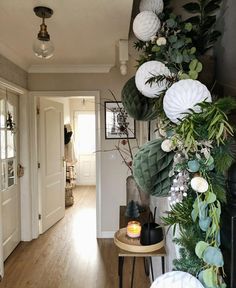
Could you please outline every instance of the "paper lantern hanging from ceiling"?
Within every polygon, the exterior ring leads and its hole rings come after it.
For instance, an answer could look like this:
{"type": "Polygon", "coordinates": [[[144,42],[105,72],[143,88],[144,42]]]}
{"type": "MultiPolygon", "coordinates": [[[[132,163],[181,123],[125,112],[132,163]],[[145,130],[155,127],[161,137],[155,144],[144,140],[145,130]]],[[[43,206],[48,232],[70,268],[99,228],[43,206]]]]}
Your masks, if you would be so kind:
{"type": "Polygon", "coordinates": [[[140,12],[135,18],[133,22],[133,31],[135,35],[139,40],[144,41],[150,41],[152,36],[155,36],[158,30],[160,29],[161,23],[159,19],[155,13],[151,11],[142,11],[144,12],[140,12]]]}
{"type": "Polygon", "coordinates": [[[157,14],[159,14],[163,11],[164,5],[163,0],[141,0],[139,7],[140,12],[143,11],[151,11],[157,14]]]}
{"type": "Polygon", "coordinates": [[[184,118],[186,116],[185,112],[190,112],[189,109],[193,109],[195,112],[200,113],[201,109],[199,106],[195,105],[204,101],[212,102],[211,95],[209,91],[205,85],[200,82],[196,80],[187,79],[185,80],[181,80],[175,83],[167,90],[163,100],[163,106],[166,116],[174,123],[178,124],[180,119],[184,118]]]}
{"type": "Polygon", "coordinates": [[[151,288],[167,288],[165,287],[172,288],[204,288],[204,287],[198,279],[192,275],[188,273],[180,271],[173,271],[164,274],[160,276],[152,283],[151,288]]]}
{"type": "Polygon", "coordinates": [[[157,112],[155,108],[155,104],[154,99],[151,99],[144,96],[139,92],[135,84],[135,77],[133,77],[127,81],[123,88],[121,93],[122,97],[122,102],[124,107],[126,111],[129,115],[130,116],[136,120],[145,121],[149,121],[153,120],[157,118],[157,112]]]}
{"type": "Polygon", "coordinates": [[[146,83],[151,77],[160,75],[164,75],[169,76],[170,72],[168,68],[162,63],[158,61],[148,61],[141,65],[136,72],[135,78],[135,82],[136,86],[141,93],[145,96],[147,97],[154,98],[158,97],[167,87],[167,82],[164,80],[158,83],[154,82],[150,84],[151,83],[146,83]]]}

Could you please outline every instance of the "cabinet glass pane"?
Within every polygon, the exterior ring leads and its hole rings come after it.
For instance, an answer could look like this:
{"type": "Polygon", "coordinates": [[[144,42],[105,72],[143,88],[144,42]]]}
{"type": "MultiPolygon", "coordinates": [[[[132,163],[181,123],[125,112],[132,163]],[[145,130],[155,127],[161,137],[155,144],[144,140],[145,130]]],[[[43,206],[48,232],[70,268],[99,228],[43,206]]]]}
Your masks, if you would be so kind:
{"type": "Polygon", "coordinates": [[[15,184],[15,169],[14,160],[9,160],[8,163],[8,187],[9,187],[15,184]]]}
{"type": "Polygon", "coordinates": [[[11,158],[15,156],[14,141],[14,135],[11,131],[7,131],[7,158],[11,158]]]}
{"type": "Polygon", "coordinates": [[[1,150],[1,159],[5,159],[6,157],[6,143],[5,134],[5,130],[1,130],[1,136],[0,134],[1,144],[1,148],[0,146],[1,150]]]}
{"type": "Polygon", "coordinates": [[[1,164],[1,178],[0,189],[2,190],[6,189],[6,164],[7,163],[3,162],[1,164]]]}
{"type": "Polygon", "coordinates": [[[4,128],[5,126],[6,121],[5,114],[5,101],[4,99],[0,99],[0,128],[4,128]]]}

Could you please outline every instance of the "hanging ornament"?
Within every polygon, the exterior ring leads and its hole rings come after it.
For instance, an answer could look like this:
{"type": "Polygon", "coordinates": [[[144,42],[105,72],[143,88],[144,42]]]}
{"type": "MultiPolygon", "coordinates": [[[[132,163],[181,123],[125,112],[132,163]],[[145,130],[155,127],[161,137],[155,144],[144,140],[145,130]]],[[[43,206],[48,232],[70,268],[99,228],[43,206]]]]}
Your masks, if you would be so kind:
{"type": "Polygon", "coordinates": [[[195,112],[200,113],[201,109],[199,106],[195,105],[204,101],[210,102],[212,101],[210,93],[206,86],[197,80],[185,79],[186,80],[181,80],[173,84],[166,92],[163,102],[163,106],[166,116],[174,123],[178,124],[180,119],[184,118],[186,116],[186,112],[190,113],[189,109],[193,109],[195,112]]]}
{"type": "Polygon", "coordinates": [[[167,288],[165,287],[172,288],[198,288],[204,288],[204,287],[198,279],[192,275],[188,273],[180,271],[173,271],[164,274],[160,276],[152,283],[151,288],[167,288]]]}
{"type": "Polygon", "coordinates": [[[135,81],[137,89],[145,96],[150,98],[154,98],[159,97],[159,96],[167,87],[167,82],[164,80],[158,83],[152,82],[154,83],[146,83],[151,77],[161,75],[169,76],[170,72],[168,68],[162,63],[158,61],[148,61],[141,65],[138,69],[135,76],[135,81]]]}
{"type": "Polygon", "coordinates": [[[163,11],[164,5],[163,0],[141,0],[139,7],[140,12],[143,11],[151,11],[157,14],[159,14],[163,11]]]}
{"type": "Polygon", "coordinates": [[[205,193],[208,189],[209,186],[207,181],[202,177],[198,176],[197,176],[193,178],[192,178],[191,182],[191,186],[193,190],[199,193],[205,193]]]}
{"type": "Polygon", "coordinates": [[[183,171],[181,172],[180,172],[174,177],[171,188],[170,188],[168,200],[169,200],[171,205],[173,205],[177,203],[182,202],[183,198],[187,196],[188,185],[189,179],[189,174],[187,171],[183,171]]]}
{"type": "Polygon", "coordinates": [[[169,172],[172,168],[172,164],[174,153],[165,153],[161,148],[162,139],[155,139],[146,143],[139,149],[134,158],[133,165],[133,175],[137,183],[142,190],[147,193],[152,195],[159,196],[167,196],[170,189],[171,182],[171,178],[169,176],[169,172]]]}
{"type": "Polygon", "coordinates": [[[172,151],[174,147],[173,148],[173,144],[171,140],[170,139],[166,139],[162,142],[161,147],[163,151],[168,153],[168,152],[172,151]]]}
{"type": "Polygon", "coordinates": [[[200,163],[196,160],[190,160],[190,162],[189,160],[187,164],[188,166],[188,170],[193,173],[198,172],[200,167],[200,163]]]}
{"type": "Polygon", "coordinates": [[[161,23],[159,19],[155,13],[151,11],[142,11],[144,12],[140,12],[135,18],[133,22],[133,31],[136,37],[140,40],[145,42],[146,41],[150,41],[152,37],[156,35],[157,31],[160,29],[161,23]]]}
{"type": "Polygon", "coordinates": [[[139,92],[135,84],[135,77],[133,77],[127,81],[123,88],[121,93],[122,97],[122,103],[125,109],[130,116],[136,120],[145,121],[149,121],[153,120],[157,118],[157,112],[155,108],[155,104],[154,99],[151,99],[144,96],[139,92]]]}

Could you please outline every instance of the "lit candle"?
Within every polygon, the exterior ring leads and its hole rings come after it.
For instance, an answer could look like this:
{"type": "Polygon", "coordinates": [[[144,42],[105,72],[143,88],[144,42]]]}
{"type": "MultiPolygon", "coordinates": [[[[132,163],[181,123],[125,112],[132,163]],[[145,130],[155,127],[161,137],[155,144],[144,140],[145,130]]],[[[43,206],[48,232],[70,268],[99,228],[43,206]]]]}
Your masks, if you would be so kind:
{"type": "Polygon", "coordinates": [[[127,230],[127,235],[132,238],[136,238],[140,237],[141,228],[141,224],[137,221],[130,221],[129,223],[128,221],[127,230]]]}

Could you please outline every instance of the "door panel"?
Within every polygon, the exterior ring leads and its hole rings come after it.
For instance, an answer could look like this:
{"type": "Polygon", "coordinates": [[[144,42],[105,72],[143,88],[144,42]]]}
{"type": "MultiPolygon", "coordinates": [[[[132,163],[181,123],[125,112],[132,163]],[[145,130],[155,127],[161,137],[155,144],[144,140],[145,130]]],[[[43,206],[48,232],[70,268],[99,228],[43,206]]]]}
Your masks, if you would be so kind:
{"type": "Polygon", "coordinates": [[[2,232],[3,260],[5,260],[15,248],[20,241],[20,191],[17,177],[18,149],[18,143],[19,143],[17,127],[18,113],[18,96],[10,91],[2,89],[1,92],[1,119],[0,123],[1,135],[0,134],[1,142],[1,155],[0,159],[1,165],[0,164],[1,176],[1,188],[0,186],[1,194],[2,232]]]}
{"type": "Polygon", "coordinates": [[[96,171],[95,164],[96,162],[95,157],[95,153],[91,154],[89,154],[79,155],[78,168],[78,181],[79,185],[96,185],[96,171]]]}
{"type": "Polygon", "coordinates": [[[64,137],[63,108],[63,104],[40,98],[40,111],[39,122],[40,126],[39,145],[40,153],[39,157],[40,161],[40,181],[39,181],[41,190],[42,224],[42,233],[48,229],[63,217],[65,212],[65,190],[63,161],[64,157],[64,137]]]}

